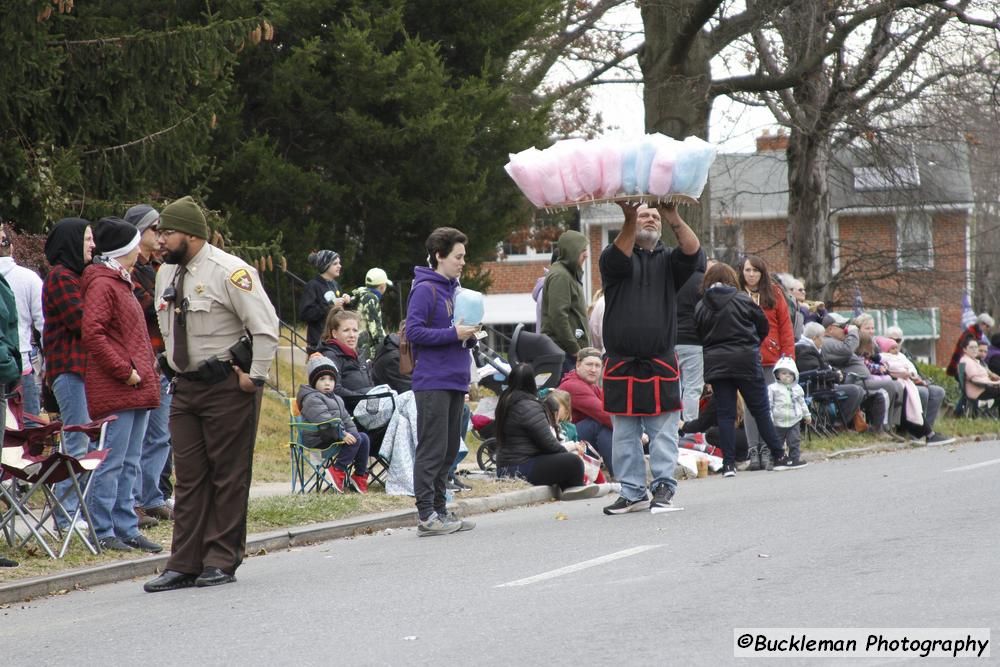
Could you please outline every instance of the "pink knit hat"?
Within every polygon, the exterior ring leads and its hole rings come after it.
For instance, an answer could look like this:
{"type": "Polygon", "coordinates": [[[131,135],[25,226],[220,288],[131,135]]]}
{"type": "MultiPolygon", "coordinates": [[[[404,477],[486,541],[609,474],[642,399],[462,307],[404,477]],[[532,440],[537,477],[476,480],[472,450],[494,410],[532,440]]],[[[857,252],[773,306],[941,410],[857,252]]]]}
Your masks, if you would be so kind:
{"type": "Polygon", "coordinates": [[[883,352],[888,352],[893,347],[898,345],[898,343],[892,339],[879,336],[881,337],[876,337],[875,341],[879,348],[883,352]]]}

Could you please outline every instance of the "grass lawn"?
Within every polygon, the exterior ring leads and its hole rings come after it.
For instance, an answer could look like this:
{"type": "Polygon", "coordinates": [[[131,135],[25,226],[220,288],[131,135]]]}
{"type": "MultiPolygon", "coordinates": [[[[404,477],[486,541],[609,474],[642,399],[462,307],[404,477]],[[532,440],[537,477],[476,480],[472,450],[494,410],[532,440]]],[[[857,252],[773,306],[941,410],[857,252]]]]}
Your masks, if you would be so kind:
{"type": "MultiPolygon", "coordinates": [[[[406,496],[388,496],[377,487],[367,494],[319,494],[278,496],[250,499],[248,516],[248,534],[271,531],[284,527],[329,521],[391,510],[413,508],[413,498],[406,496]]],[[[149,554],[138,552],[122,554],[118,552],[94,556],[82,546],[77,538],[64,559],[52,560],[33,544],[22,550],[13,550],[4,541],[0,541],[0,555],[19,561],[20,568],[0,569],[0,583],[28,577],[51,574],[70,569],[144,557],[149,554]]],[[[526,483],[508,480],[501,481],[471,478],[465,481],[474,489],[460,494],[460,498],[484,497],[528,487],[526,483]]],[[[172,534],[172,523],[166,522],[143,532],[147,537],[169,548],[172,534]]]]}
{"type": "MultiPolygon", "coordinates": [[[[882,442],[890,441],[886,436],[879,437],[866,433],[862,434],[851,431],[838,434],[832,437],[824,438],[813,437],[808,441],[803,439],[802,447],[804,451],[821,452],[832,452],[847,449],[867,447],[882,442]]],[[[935,430],[942,434],[958,437],[981,435],[987,437],[995,437],[1000,431],[1000,422],[995,420],[958,418],[945,416],[940,416],[935,425],[935,430]]]]}

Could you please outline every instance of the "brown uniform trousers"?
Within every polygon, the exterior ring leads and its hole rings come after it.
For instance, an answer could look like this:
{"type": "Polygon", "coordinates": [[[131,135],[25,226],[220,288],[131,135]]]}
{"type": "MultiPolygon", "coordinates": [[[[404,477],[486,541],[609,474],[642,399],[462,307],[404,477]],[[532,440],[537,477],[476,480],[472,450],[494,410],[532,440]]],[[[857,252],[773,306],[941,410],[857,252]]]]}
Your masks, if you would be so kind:
{"type": "Polygon", "coordinates": [[[241,563],[245,552],[247,507],[252,471],[252,459],[262,395],[262,390],[252,394],[240,390],[236,373],[230,373],[224,381],[214,384],[178,377],[170,411],[170,426],[176,474],[176,496],[173,540],[167,569],[190,574],[199,574],[207,567],[217,567],[232,575],[241,563]]]}

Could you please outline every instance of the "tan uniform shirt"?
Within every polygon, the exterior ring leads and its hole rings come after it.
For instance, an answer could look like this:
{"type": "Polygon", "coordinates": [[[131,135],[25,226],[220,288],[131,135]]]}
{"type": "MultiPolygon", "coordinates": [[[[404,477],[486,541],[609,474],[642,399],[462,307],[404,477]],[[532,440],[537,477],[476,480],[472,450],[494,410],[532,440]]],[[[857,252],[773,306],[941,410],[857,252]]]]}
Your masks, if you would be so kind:
{"type": "Polygon", "coordinates": [[[180,265],[164,264],[156,275],[155,299],[158,322],[165,341],[167,358],[173,368],[174,330],[174,307],[181,307],[184,299],[188,300],[187,319],[189,367],[173,369],[180,372],[193,372],[201,362],[214,356],[221,360],[231,360],[229,349],[248,331],[253,337],[253,358],[250,374],[252,378],[266,379],[277,348],[279,325],[275,310],[263,288],[256,271],[241,259],[207,243],[187,265],[182,294],[172,303],[165,302],[162,295],[168,286],[175,285],[180,265]]]}

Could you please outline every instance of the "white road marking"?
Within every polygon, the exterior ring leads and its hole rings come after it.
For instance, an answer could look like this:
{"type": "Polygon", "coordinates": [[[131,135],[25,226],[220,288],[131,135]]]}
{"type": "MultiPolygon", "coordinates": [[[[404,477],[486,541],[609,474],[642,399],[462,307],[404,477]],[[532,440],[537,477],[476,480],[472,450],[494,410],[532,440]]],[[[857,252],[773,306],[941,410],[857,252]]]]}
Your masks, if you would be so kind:
{"type": "Polygon", "coordinates": [[[943,472],[958,472],[976,469],[989,466],[994,465],[1000,464],[1000,458],[991,460],[947,470],[943,472]]]}
{"type": "Polygon", "coordinates": [[[529,577],[498,585],[494,588],[523,586],[550,579],[583,570],[624,558],[632,556],[657,548],[662,545],[644,545],[617,552],[557,569],[529,577]]]}

